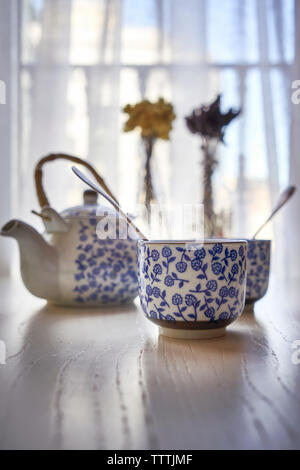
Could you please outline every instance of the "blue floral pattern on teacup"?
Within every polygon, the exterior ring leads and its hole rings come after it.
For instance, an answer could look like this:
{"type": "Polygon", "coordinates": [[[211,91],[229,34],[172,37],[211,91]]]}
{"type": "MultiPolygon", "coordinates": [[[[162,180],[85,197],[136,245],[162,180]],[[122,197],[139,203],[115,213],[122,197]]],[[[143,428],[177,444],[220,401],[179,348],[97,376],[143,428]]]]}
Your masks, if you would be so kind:
{"type": "Polygon", "coordinates": [[[268,240],[248,240],[247,259],[247,273],[246,296],[246,300],[253,301],[262,298],[265,294],[267,290],[269,281],[270,261],[270,254],[271,242],[268,240]]]}
{"type": "Polygon", "coordinates": [[[225,243],[206,243],[198,249],[191,249],[182,243],[154,243],[140,242],[138,246],[139,280],[139,292],[142,309],[148,318],[170,322],[192,322],[207,321],[216,323],[221,320],[235,320],[242,312],[244,307],[246,278],[246,242],[225,243]]]}

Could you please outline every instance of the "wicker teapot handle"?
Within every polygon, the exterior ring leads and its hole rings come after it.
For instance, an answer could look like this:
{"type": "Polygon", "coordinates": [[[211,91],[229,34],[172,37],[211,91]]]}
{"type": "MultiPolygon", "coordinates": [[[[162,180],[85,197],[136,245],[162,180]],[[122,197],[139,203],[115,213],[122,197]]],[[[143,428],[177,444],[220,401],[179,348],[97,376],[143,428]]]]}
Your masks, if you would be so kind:
{"type": "Polygon", "coordinates": [[[78,157],[73,156],[66,154],[62,154],[50,154],[40,159],[36,165],[34,175],[37,195],[40,206],[42,208],[47,205],[48,206],[50,205],[47,197],[44,190],[43,185],[43,175],[42,168],[45,163],[52,161],[61,159],[85,166],[91,173],[95,178],[100,185],[110,196],[113,199],[118,203],[117,199],[113,195],[102,178],[93,167],[92,165],[78,157]]]}

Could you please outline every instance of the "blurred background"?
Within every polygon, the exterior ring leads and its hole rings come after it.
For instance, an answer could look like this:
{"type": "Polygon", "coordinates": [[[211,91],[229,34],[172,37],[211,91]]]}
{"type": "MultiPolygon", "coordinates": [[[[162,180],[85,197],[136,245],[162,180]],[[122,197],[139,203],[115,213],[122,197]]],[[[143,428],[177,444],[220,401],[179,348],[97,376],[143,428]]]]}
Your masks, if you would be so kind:
{"type": "MultiPolygon", "coordinates": [[[[216,206],[225,213],[228,221],[226,235],[250,237],[268,214],[282,190],[289,184],[299,184],[300,174],[298,149],[299,105],[291,103],[292,82],[300,78],[300,0],[166,0],[0,0],[0,79],[6,82],[6,105],[0,105],[1,171],[1,223],[12,217],[20,217],[40,228],[40,221],[29,212],[38,208],[33,181],[34,165],[40,157],[52,152],[66,152],[88,159],[106,180],[126,210],[134,212],[142,182],[143,156],[139,132],[123,133],[122,128],[126,118],[122,111],[122,106],[144,99],[157,100],[160,96],[172,102],[177,116],[169,142],[158,141],[153,158],[153,175],[160,203],[201,203],[201,163],[200,138],[189,133],[183,118],[197,106],[211,102],[221,92],[223,109],[242,107],[242,115],[227,128],[224,145],[218,145],[218,166],[214,176],[216,206]]],[[[273,238],[273,267],[282,277],[298,276],[299,256],[297,249],[300,223],[298,193],[293,201],[260,235],[273,238]]],[[[47,167],[45,185],[51,204],[58,210],[80,203],[83,187],[72,175],[66,162],[59,162],[47,167]]],[[[1,272],[6,272],[11,264],[11,242],[0,240],[1,272]]]]}

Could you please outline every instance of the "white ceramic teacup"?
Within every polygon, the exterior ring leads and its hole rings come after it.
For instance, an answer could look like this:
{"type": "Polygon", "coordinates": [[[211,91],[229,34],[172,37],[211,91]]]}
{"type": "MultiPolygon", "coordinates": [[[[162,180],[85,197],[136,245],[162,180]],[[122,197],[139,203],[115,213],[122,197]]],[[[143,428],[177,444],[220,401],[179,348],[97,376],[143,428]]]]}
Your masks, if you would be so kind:
{"type": "Polygon", "coordinates": [[[138,245],[138,259],[139,293],[142,308],[147,318],[159,326],[161,334],[177,338],[208,338],[220,336],[225,333],[225,328],[240,316],[244,308],[246,288],[246,259],[247,241],[225,239],[204,240],[201,244],[194,244],[188,241],[149,241],[139,240],[138,245]]]}

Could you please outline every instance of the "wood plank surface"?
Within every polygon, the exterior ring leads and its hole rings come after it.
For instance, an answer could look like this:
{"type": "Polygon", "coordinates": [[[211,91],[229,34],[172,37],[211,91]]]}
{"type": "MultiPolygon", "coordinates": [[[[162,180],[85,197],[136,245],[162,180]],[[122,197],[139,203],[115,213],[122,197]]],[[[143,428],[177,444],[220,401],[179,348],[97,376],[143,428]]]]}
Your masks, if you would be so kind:
{"type": "Polygon", "coordinates": [[[294,341],[300,340],[300,328],[299,283],[272,281],[268,293],[255,307],[255,315],[246,313],[228,329],[224,338],[195,341],[174,340],[158,335],[157,329],[143,317],[137,305],[100,311],[52,307],[30,295],[19,280],[2,279],[0,283],[0,340],[5,341],[7,350],[6,365],[0,365],[0,449],[272,449],[300,449],[300,366],[294,341]]]}

